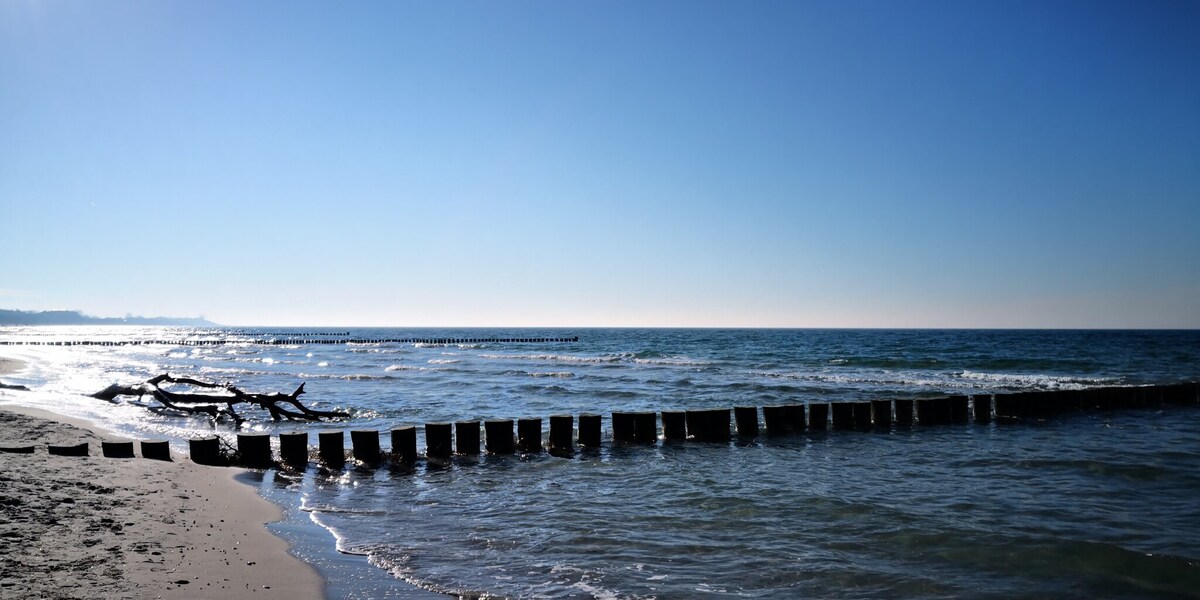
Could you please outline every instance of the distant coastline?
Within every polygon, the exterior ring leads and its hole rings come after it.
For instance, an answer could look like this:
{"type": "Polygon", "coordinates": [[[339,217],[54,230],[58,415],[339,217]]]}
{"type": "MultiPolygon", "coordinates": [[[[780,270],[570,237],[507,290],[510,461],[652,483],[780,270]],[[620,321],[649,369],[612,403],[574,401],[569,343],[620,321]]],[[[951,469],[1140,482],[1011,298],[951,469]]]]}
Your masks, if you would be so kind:
{"type": "Polygon", "coordinates": [[[221,325],[207,320],[202,317],[187,318],[173,317],[145,317],[128,315],[124,317],[97,317],[85,315],[79,311],[60,310],[46,311],[29,311],[6,309],[0,309],[0,326],[13,325],[145,325],[201,327],[217,327],[221,325]]]}

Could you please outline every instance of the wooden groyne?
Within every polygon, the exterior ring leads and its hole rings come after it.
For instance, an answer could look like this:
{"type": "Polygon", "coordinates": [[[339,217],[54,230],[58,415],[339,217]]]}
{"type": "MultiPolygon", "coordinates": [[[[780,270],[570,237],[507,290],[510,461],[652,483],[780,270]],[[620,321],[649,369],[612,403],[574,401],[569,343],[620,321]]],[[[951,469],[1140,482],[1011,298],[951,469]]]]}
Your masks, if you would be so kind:
{"type": "Polygon", "coordinates": [[[269,345],[311,345],[384,344],[388,343],[403,344],[435,345],[492,344],[529,344],[574,343],[579,341],[579,337],[482,338],[353,338],[331,337],[293,337],[231,338],[205,339],[109,340],[0,340],[0,346],[130,346],[153,345],[190,346],[218,346],[230,344],[269,345]]]}
{"type": "MultiPolygon", "coordinates": [[[[978,394],[912,399],[823,402],[758,407],[746,406],[658,412],[612,412],[608,427],[612,444],[633,446],[687,442],[716,443],[790,435],[832,435],[838,432],[892,431],[897,429],[950,427],[955,425],[1032,422],[1074,413],[1200,406],[1200,383],[1192,382],[1171,385],[1097,388],[1079,390],[978,394]]],[[[310,447],[310,435],[306,431],[279,433],[277,446],[266,433],[238,433],[236,447],[230,447],[215,435],[189,440],[189,456],[197,464],[266,468],[277,465],[303,469],[313,459],[328,469],[340,469],[349,463],[372,468],[386,463],[410,466],[422,458],[440,463],[458,457],[543,453],[566,457],[603,445],[602,416],[597,414],[567,415],[551,415],[547,437],[540,418],[424,424],[425,448],[418,448],[417,427],[407,425],[390,430],[391,452],[381,450],[381,431],[350,430],[351,448],[346,449],[344,431],[328,430],[316,432],[317,447],[310,447]]],[[[166,440],[140,441],[141,457],[171,461],[166,440]]],[[[133,458],[133,442],[104,442],[103,456],[115,458],[133,458]]],[[[88,456],[88,444],[47,447],[48,454],[64,456],[88,456]]],[[[31,454],[35,446],[0,447],[0,452],[31,454]]]]}

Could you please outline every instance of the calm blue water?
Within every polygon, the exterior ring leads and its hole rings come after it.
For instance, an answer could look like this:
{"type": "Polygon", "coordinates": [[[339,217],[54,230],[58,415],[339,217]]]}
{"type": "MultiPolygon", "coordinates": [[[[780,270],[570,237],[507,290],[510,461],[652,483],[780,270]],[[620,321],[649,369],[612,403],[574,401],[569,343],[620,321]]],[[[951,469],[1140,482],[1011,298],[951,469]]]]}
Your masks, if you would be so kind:
{"type": "MultiPolygon", "coordinates": [[[[369,556],[371,564],[423,589],[470,596],[669,598],[716,597],[1198,597],[1200,585],[1200,409],[1178,408],[1139,412],[1086,414],[1021,425],[961,425],[865,433],[851,432],[739,441],[727,444],[663,443],[648,447],[611,446],[569,459],[541,455],[463,459],[402,469],[269,474],[273,499],[294,506],[336,534],[341,550],[369,556]]],[[[119,381],[133,383],[161,372],[230,381],[253,391],[289,390],[306,381],[306,401],[316,408],[344,408],[355,415],[347,424],[255,425],[261,430],[380,429],[436,421],[800,403],[1175,382],[1200,378],[1200,332],[827,330],[582,330],[348,330],[352,337],[540,337],[579,335],[578,343],[429,345],[400,344],[71,347],[0,346],[0,354],[30,359],[34,367],[11,380],[39,386],[34,401],[140,435],[166,435],[182,439],[213,427],[203,420],[152,414],[134,405],[115,406],[77,396],[119,381]]],[[[0,331],[0,340],[224,337],[229,333],[211,330],[12,328],[0,331]]]]}

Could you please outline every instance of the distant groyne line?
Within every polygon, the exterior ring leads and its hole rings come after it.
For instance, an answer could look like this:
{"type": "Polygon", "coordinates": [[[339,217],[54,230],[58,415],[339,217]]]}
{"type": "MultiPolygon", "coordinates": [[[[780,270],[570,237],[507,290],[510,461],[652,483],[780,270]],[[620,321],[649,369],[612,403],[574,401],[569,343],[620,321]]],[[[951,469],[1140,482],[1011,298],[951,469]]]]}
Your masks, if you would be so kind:
{"type": "Polygon", "coordinates": [[[574,343],[580,341],[578,336],[565,337],[495,338],[372,338],[282,337],[198,339],[118,340],[0,340],[0,346],[127,346],[150,345],[195,346],[214,346],[243,344],[260,345],[309,345],[384,344],[388,343],[405,344],[440,345],[485,344],[489,343],[520,344],[574,343]]]}

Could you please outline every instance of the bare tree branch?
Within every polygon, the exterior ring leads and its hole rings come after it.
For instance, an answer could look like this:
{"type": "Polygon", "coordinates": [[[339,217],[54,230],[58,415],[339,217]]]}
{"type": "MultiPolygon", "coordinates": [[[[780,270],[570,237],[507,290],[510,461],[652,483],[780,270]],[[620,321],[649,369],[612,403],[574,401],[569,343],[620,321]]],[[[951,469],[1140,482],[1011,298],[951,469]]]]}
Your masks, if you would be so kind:
{"type": "Polygon", "coordinates": [[[140,398],[149,395],[162,406],[151,409],[164,408],[187,414],[204,414],[217,421],[224,417],[232,419],[239,427],[246,419],[233,409],[236,404],[247,404],[265,410],[273,421],[290,420],[319,421],[323,419],[348,418],[349,414],[342,411],[318,411],[304,406],[297,398],[305,392],[303,382],[290,394],[270,393],[266,394],[248,393],[230,384],[222,384],[187,378],[177,378],[164,373],[135,386],[114,384],[90,396],[115,403],[118,396],[134,396],[140,398]],[[188,393],[169,391],[159,386],[164,383],[185,385],[212,390],[224,390],[226,393],[188,393]],[[279,405],[279,403],[290,405],[294,410],[279,405]]]}

